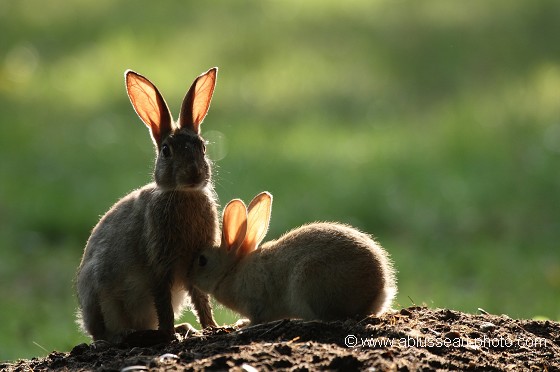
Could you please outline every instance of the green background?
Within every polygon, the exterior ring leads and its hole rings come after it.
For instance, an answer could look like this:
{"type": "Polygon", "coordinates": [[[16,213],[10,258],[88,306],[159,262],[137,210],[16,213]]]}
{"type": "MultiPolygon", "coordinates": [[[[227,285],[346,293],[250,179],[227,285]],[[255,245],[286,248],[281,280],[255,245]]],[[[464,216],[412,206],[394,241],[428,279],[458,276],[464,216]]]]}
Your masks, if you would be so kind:
{"type": "MultiPolygon", "coordinates": [[[[39,356],[54,350],[68,351],[78,343],[88,341],[73,322],[76,305],[72,281],[91,227],[119,197],[150,181],[154,152],[148,132],[135,114],[124,91],[123,72],[129,67],[149,77],[160,88],[175,116],[193,77],[213,66],[221,68],[210,112],[202,128],[215,161],[215,187],[222,205],[235,196],[247,201],[263,189],[272,192],[274,201],[269,239],[293,227],[315,220],[338,220],[372,233],[391,254],[399,271],[399,293],[395,307],[423,304],[475,313],[478,306],[492,313],[506,313],[512,317],[560,319],[560,3],[553,1],[393,1],[357,0],[167,2],[24,0],[0,2],[0,360],[39,356]]],[[[219,322],[231,322],[237,317],[226,310],[218,310],[219,322]]]]}

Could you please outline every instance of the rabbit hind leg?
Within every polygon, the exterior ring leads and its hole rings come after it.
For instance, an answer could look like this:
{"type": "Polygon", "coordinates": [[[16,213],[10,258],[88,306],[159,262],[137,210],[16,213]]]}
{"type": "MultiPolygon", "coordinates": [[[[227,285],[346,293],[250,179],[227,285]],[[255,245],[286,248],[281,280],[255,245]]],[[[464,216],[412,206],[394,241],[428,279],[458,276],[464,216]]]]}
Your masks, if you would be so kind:
{"type": "Polygon", "coordinates": [[[102,340],[106,340],[106,333],[107,331],[103,315],[99,301],[95,299],[94,300],[84,304],[78,314],[78,322],[83,331],[91,335],[92,339],[95,341],[102,340]]]}

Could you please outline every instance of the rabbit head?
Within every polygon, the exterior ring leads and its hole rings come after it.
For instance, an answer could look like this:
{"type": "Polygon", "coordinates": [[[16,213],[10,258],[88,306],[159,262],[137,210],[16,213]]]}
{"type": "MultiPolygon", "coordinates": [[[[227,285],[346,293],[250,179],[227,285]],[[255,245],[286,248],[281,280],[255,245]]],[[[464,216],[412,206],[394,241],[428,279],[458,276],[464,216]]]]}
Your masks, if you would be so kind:
{"type": "Polygon", "coordinates": [[[211,180],[211,165],[209,160],[206,156],[205,142],[200,134],[200,126],[208,111],[216,82],[217,74],[217,68],[213,68],[195,78],[183,101],[178,122],[174,123],[172,116],[166,102],[154,84],[145,77],[131,70],[125,72],[126,89],[131,102],[137,114],[149,129],[157,154],[154,176],[157,185],[164,190],[185,189],[197,189],[205,187],[211,180]]]}
{"type": "Polygon", "coordinates": [[[191,272],[193,284],[206,293],[214,293],[222,280],[239,262],[256,250],[266,234],[268,229],[271,211],[272,195],[267,192],[262,192],[255,197],[249,205],[248,209],[240,199],[234,199],[227,204],[223,212],[222,235],[220,247],[207,247],[199,254],[198,259],[194,260],[191,272]]]}

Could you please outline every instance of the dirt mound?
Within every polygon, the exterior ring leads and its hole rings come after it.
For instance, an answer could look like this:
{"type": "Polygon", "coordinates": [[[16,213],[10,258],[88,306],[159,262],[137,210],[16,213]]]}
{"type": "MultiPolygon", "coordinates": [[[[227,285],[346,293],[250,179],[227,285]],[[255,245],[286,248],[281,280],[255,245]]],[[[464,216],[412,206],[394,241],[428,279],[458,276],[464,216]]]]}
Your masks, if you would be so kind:
{"type": "Polygon", "coordinates": [[[116,347],[105,344],[93,345],[80,344],[68,353],[54,352],[46,357],[1,364],[0,369],[11,371],[65,369],[78,370],[124,370],[128,371],[193,369],[253,371],[258,370],[314,370],[319,369],[350,370],[418,370],[456,369],[513,370],[526,369],[560,371],[560,323],[549,321],[515,320],[504,315],[498,316],[487,314],[473,315],[445,309],[430,309],[422,307],[411,307],[379,317],[370,317],[363,320],[325,323],[313,321],[286,320],[254,326],[239,330],[224,328],[150,347],[116,347]]]}

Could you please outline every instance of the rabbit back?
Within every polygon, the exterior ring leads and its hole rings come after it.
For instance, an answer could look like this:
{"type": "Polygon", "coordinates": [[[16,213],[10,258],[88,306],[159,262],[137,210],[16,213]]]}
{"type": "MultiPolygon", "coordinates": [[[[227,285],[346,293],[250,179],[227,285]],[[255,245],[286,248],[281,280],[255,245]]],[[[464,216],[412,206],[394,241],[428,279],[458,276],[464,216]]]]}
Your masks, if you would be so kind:
{"type": "Polygon", "coordinates": [[[76,284],[80,311],[79,322],[84,330],[96,339],[103,339],[114,342],[125,329],[140,329],[143,325],[152,329],[154,322],[157,328],[157,317],[148,304],[153,303],[150,284],[145,282],[147,275],[143,275],[147,263],[143,258],[147,256],[141,251],[145,245],[144,224],[144,210],[153,189],[147,186],[131,193],[119,201],[105,214],[94,228],[85,248],[83,257],[77,273],[76,284]],[[135,308],[132,316],[127,316],[129,308],[135,308]]]}
{"type": "Polygon", "coordinates": [[[260,314],[270,313],[270,316],[261,316],[263,321],[289,317],[308,319],[331,320],[365,316],[384,312],[390,306],[396,292],[396,281],[393,267],[387,252],[368,235],[346,225],[335,223],[313,223],[290,231],[277,240],[266,243],[256,251],[254,268],[261,266],[261,276],[265,271],[268,278],[278,278],[270,287],[269,296],[270,302],[278,304],[259,309],[260,314]]]}

